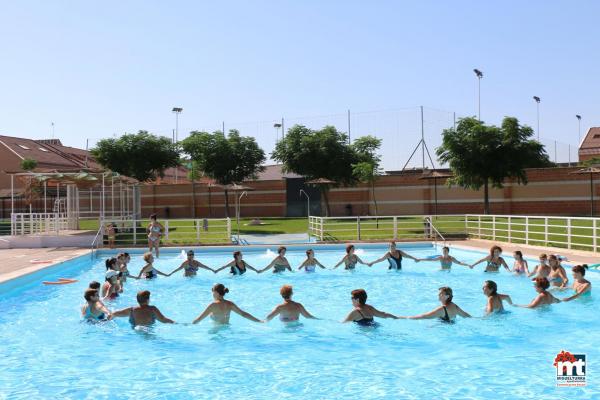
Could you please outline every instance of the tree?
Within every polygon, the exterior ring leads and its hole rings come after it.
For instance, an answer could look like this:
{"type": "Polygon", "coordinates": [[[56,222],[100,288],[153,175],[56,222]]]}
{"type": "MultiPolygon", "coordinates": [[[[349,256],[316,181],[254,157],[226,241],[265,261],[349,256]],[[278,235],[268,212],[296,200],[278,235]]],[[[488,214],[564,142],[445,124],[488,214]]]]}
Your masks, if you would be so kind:
{"type": "MultiPolygon", "coordinates": [[[[253,137],[242,137],[237,130],[231,129],[226,137],[223,132],[219,131],[212,133],[196,131],[191,132],[189,137],[182,141],[183,151],[188,154],[196,165],[198,169],[221,185],[227,185],[241,182],[248,179],[255,178],[257,173],[265,169],[261,164],[266,160],[264,151],[258,145],[253,137]]],[[[226,214],[229,218],[229,209],[228,190],[225,188],[226,214]]]]}
{"type": "MultiPolygon", "coordinates": [[[[326,126],[320,130],[313,130],[301,125],[296,125],[289,129],[284,139],[279,141],[271,155],[273,159],[283,163],[283,169],[287,172],[292,172],[303,176],[308,180],[323,178],[336,182],[333,186],[346,185],[354,185],[358,180],[353,173],[352,165],[361,161],[355,149],[347,143],[348,139],[346,134],[338,131],[334,126],[326,126]]],[[[329,185],[321,186],[327,216],[330,215],[328,196],[329,185]]]]}
{"type": "Polygon", "coordinates": [[[34,170],[37,166],[38,162],[34,159],[24,158],[21,162],[21,164],[20,165],[23,170],[28,171],[34,170]]]}
{"type": "MultiPolygon", "coordinates": [[[[25,183],[24,197],[27,204],[31,206],[32,202],[37,196],[39,191],[37,185],[34,185],[33,181],[32,176],[28,176],[25,183]]],[[[25,158],[21,162],[20,167],[25,171],[33,171],[37,166],[38,162],[35,159],[25,158]]]]}
{"type": "Polygon", "coordinates": [[[533,130],[527,126],[520,125],[517,119],[512,117],[504,117],[501,127],[485,125],[473,117],[461,119],[456,128],[445,129],[442,134],[443,138],[442,144],[436,151],[439,161],[448,164],[454,175],[453,178],[448,179],[448,184],[456,184],[468,189],[479,190],[483,185],[484,189],[484,213],[489,214],[489,185],[502,189],[504,180],[508,178],[514,179],[520,184],[527,184],[526,168],[545,167],[552,165],[546,153],[543,145],[536,140],[532,140],[533,130]]]}
{"type": "Polygon", "coordinates": [[[360,181],[365,182],[370,184],[371,188],[375,211],[375,215],[378,215],[378,208],[376,199],[374,186],[375,182],[381,174],[380,164],[381,158],[376,152],[381,145],[381,139],[368,135],[355,140],[352,146],[356,152],[360,160],[361,161],[352,165],[352,174],[360,181]]]}
{"type": "Polygon", "coordinates": [[[177,167],[179,163],[179,154],[176,146],[169,138],[155,136],[147,131],[141,130],[136,134],[125,134],[118,138],[101,139],[94,148],[90,150],[96,161],[104,167],[120,174],[134,178],[141,182],[155,180],[158,176],[163,177],[166,169],[172,167],[177,167]]]}

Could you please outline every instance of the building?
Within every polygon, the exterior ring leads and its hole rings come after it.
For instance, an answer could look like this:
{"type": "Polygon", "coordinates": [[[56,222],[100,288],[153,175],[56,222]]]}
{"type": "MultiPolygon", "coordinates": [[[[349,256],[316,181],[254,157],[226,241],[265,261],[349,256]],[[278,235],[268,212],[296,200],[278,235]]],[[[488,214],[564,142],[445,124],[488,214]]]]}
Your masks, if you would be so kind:
{"type": "Polygon", "coordinates": [[[580,162],[588,160],[596,157],[600,159],[600,127],[591,127],[584,138],[579,148],[578,154],[580,162]]]}

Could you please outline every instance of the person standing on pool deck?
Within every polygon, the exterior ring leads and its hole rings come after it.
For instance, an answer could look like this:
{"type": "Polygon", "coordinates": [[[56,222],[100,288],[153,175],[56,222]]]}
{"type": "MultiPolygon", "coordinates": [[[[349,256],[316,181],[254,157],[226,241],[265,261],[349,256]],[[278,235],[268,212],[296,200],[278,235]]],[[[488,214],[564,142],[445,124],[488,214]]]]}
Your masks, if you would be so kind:
{"type": "Polygon", "coordinates": [[[335,269],[343,263],[346,265],[344,269],[349,270],[354,270],[357,263],[365,265],[370,266],[369,264],[362,261],[358,256],[354,254],[355,249],[354,245],[351,244],[346,246],[346,255],[331,269],[335,269]]]}
{"type": "Polygon", "coordinates": [[[424,262],[433,261],[439,261],[440,263],[441,270],[450,270],[453,263],[465,266],[470,267],[470,265],[466,263],[459,261],[452,256],[449,255],[449,247],[445,246],[442,249],[442,255],[436,257],[423,259],[419,259],[418,261],[426,261],[424,262]]]}
{"type": "Polygon", "coordinates": [[[164,226],[157,221],[157,215],[153,213],[150,217],[150,222],[147,228],[148,242],[149,250],[150,254],[154,248],[156,251],[156,258],[159,258],[159,250],[160,240],[164,231],[164,226]]]}
{"type": "Polygon", "coordinates": [[[416,262],[419,262],[420,260],[406,253],[401,250],[397,249],[395,241],[391,241],[389,245],[389,251],[385,255],[378,259],[366,265],[371,266],[387,259],[389,263],[388,269],[401,270],[402,268],[402,261],[403,257],[406,257],[412,259],[416,262]]]}
{"type": "Polygon", "coordinates": [[[503,304],[504,300],[513,305],[512,300],[510,296],[505,294],[501,294],[497,293],[497,284],[493,281],[487,279],[484,283],[482,290],[484,294],[488,299],[486,306],[486,314],[490,314],[494,312],[500,312],[504,311],[503,304]]]}
{"type": "Polygon", "coordinates": [[[194,259],[194,251],[190,249],[187,253],[187,258],[179,267],[167,275],[170,276],[182,269],[184,270],[184,277],[192,277],[197,275],[197,272],[200,268],[208,270],[212,272],[216,271],[209,267],[194,259]]]}
{"type": "Polygon", "coordinates": [[[562,299],[562,301],[570,301],[575,299],[583,295],[587,295],[591,294],[592,285],[589,281],[584,278],[587,267],[587,264],[577,265],[572,268],[572,273],[574,280],[572,288],[576,293],[569,297],[562,299]]]}
{"type": "Polygon", "coordinates": [[[551,255],[547,258],[551,269],[549,274],[547,278],[551,285],[556,287],[563,288],[567,287],[568,279],[565,269],[562,266],[557,256],[555,255],[551,255]]]}
{"type": "Polygon", "coordinates": [[[548,279],[542,277],[534,278],[534,286],[538,294],[532,301],[529,305],[520,305],[514,304],[515,306],[525,308],[536,308],[543,305],[548,305],[561,302],[562,301],[555,297],[549,292],[547,290],[550,285],[548,279]]]}
{"type": "Polygon", "coordinates": [[[540,263],[535,267],[534,271],[527,275],[529,277],[536,276],[531,280],[533,280],[538,277],[542,277],[547,278],[551,271],[551,269],[547,262],[548,262],[548,258],[546,254],[542,253],[539,257],[539,261],[540,263]]]}
{"type": "Polygon", "coordinates": [[[242,275],[247,272],[248,269],[252,270],[258,273],[262,272],[251,266],[243,260],[243,255],[241,251],[234,251],[233,254],[234,260],[223,266],[213,271],[217,273],[224,269],[229,268],[232,275],[242,275]]]}
{"type": "Polygon", "coordinates": [[[361,326],[376,326],[376,322],[374,321],[374,317],[385,318],[398,319],[399,317],[389,313],[378,310],[374,307],[366,303],[367,297],[367,292],[363,289],[356,289],[351,292],[351,298],[354,308],[342,322],[345,323],[350,322],[354,322],[361,326]]]}
{"type": "Polygon", "coordinates": [[[441,304],[441,305],[430,312],[413,316],[404,316],[398,317],[404,319],[429,319],[438,318],[444,322],[453,322],[457,315],[467,318],[471,318],[471,315],[461,309],[459,306],[452,302],[453,294],[451,287],[441,287],[439,289],[438,298],[441,304]]]}
{"type": "Polygon", "coordinates": [[[144,261],[147,263],[140,271],[137,277],[139,280],[144,274],[145,279],[153,279],[160,275],[167,277],[170,276],[154,268],[153,264],[154,258],[151,252],[146,252],[143,257],[144,261]]]}
{"type": "Polygon", "coordinates": [[[281,322],[294,322],[299,320],[299,316],[301,315],[309,319],[318,319],[309,313],[302,304],[292,300],[293,292],[292,286],[288,285],[283,285],[280,290],[280,293],[284,301],[273,309],[273,310],[266,318],[266,323],[278,315],[279,315],[281,322]]]}
{"type": "Polygon", "coordinates": [[[304,268],[305,272],[315,272],[316,265],[323,269],[327,269],[314,257],[314,253],[313,249],[308,249],[307,251],[306,249],[306,253],[307,259],[298,267],[298,271],[304,268]]]}
{"type": "Polygon", "coordinates": [[[129,320],[132,326],[148,326],[153,324],[157,320],[163,323],[174,323],[176,322],[164,316],[156,306],[150,305],[150,291],[145,290],[137,293],[137,301],[140,306],[134,307],[130,307],[117,311],[112,314],[113,317],[129,317],[129,320]]]}
{"type": "Polygon", "coordinates": [[[84,294],[84,298],[88,304],[83,305],[81,311],[82,315],[86,320],[91,321],[99,321],[108,319],[112,318],[110,312],[104,305],[100,300],[99,293],[97,289],[87,289],[84,294]]]}
{"type": "Polygon", "coordinates": [[[513,266],[513,271],[516,275],[520,275],[524,274],[525,276],[529,276],[530,274],[528,267],[528,265],[527,260],[524,259],[521,251],[517,250],[518,251],[514,251],[513,255],[514,261],[515,259],[513,266]]]}
{"type": "Polygon", "coordinates": [[[193,322],[194,325],[200,322],[208,316],[217,324],[229,324],[230,316],[231,311],[232,311],[249,320],[260,323],[264,322],[242,310],[234,303],[224,299],[225,294],[230,291],[222,284],[215,284],[212,289],[212,293],[214,301],[206,307],[206,308],[193,322]]]}
{"type": "Polygon", "coordinates": [[[486,261],[487,263],[484,272],[499,272],[500,266],[504,266],[507,271],[511,272],[511,271],[506,262],[501,256],[502,250],[499,246],[496,245],[491,247],[489,255],[479,260],[471,265],[470,266],[471,269],[482,262],[486,261]]]}
{"type": "Polygon", "coordinates": [[[287,248],[281,245],[278,249],[278,256],[273,259],[270,264],[263,269],[257,272],[261,273],[273,267],[273,273],[283,272],[287,269],[291,272],[293,272],[289,263],[285,256],[287,248]]]}

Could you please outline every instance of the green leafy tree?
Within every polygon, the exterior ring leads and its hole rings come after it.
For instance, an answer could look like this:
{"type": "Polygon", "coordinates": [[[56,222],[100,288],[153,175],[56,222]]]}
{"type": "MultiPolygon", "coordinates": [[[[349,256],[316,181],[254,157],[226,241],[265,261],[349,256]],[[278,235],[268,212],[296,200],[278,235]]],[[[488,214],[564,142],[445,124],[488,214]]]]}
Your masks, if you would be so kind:
{"type": "Polygon", "coordinates": [[[36,160],[28,158],[24,158],[21,162],[20,166],[22,167],[20,168],[26,171],[30,171],[33,170],[37,167],[38,163],[36,160]]]}
{"type": "Polygon", "coordinates": [[[381,139],[368,135],[356,139],[352,145],[358,156],[360,161],[352,165],[352,173],[358,180],[369,184],[371,188],[375,212],[375,215],[378,215],[378,208],[375,193],[375,182],[382,173],[380,166],[381,159],[377,152],[380,147],[382,142],[381,139]]]}
{"type": "MultiPolygon", "coordinates": [[[[230,130],[227,137],[220,130],[213,133],[194,131],[188,137],[182,141],[183,151],[188,154],[196,165],[198,169],[221,185],[227,185],[241,182],[248,179],[255,178],[257,173],[265,169],[262,165],[266,159],[264,151],[258,145],[253,137],[242,137],[237,130],[230,130]]],[[[226,214],[229,218],[229,207],[228,190],[225,188],[226,214]]]]}
{"type": "Polygon", "coordinates": [[[158,176],[163,177],[167,168],[179,166],[179,154],[176,146],[168,138],[156,136],[146,131],[141,130],[136,134],[125,134],[118,138],[101,139],[94,148],[90,150],[96,161],[104,167],[120,174],[134,178],[141,182],[155,180],[158,176]]]}
{"type": "Polygon", "coordinates": [[[533,139],[533,130],[527,126],[520,125],[517,119],[512,117],[505,117],[500,127],[486,125],[474,118],[470,117],[459,120],[457,127],[444,130],[442,135],[443,139],[442,144],[436,151],[439,161],[448,164],[454,175],[448,180],[448,184],[456,184],[468,189],[479,190],[483,185],[484,191],[484,213],[489,214],[489,185],[502,189],[504,180],[508,178],[514,179],[520,184],[527,184],[526,168],[544,167],[552,165],[542,144],[533,139]]]}
{"type": "MultiPolygon", "coordinates": [[[[271,155],[273,159],[283,163],[283,171],[292,172],[303,176],[308,180],[325,178],[335,182],[332,186],[345,186],[357,184],[358,179],[353,173],[352,165],[361,161],[355,149],[347,143],[348,139],[347,134],[338,131],[334,126],[326,126],[320,130],[313,130],[301,125],[296,125],[289,129],[284,139],[279,141],[271,155]]],[[[330,216],[330,211],[328,197],[329,185],[320,185],[325,205],[326,215],[330,216]]]]}
{"type": "MultiPolygon", "coordinates": [[[[35,197],[36,198],[38,193],[36,189],[38,189],[34,183],[32,176],[28,176],[26,179],[24,195],[27,204],[31,206],[32,203],[35,197]]],[[[35,159],[25,158],[20,163],[21,168],[25,171],[33,171],[37,166],[38,162],[35,159]]]]}

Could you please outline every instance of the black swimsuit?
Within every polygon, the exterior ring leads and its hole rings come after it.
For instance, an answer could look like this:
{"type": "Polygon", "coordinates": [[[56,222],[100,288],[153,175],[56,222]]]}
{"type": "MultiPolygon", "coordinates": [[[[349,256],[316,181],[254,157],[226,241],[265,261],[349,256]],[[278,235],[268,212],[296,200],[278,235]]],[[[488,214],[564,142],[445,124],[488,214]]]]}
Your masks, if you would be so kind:
{"type": "Polygon", "coordinates": [[[246,271],[246,267],[244,262],[242,261],[243,264],[242,264],[244,268],[243,269],[238,266],[237,263],[231,267],[230,272],[231,274],[236,275],[241,275],[245,273],[246,271]]]}
{"type": "Polygon", "coordinates": [[[442,320],[440,321],[447,323],[451,323],[453,322],[450,318],[448,313],[447,310],[446,306],[443,306],[444,314],[444,316],[439,318],[442,320]]]}
{"type": "Polygon", "coordinates": [[[374,326],[376,323],[373,317],[368,317],[368,318],[363,315],[361,311],[357,309],[357,310],[362,317],[360,320],[355,320],[354,322],[361,326],[374,326]]]}
{"type": "Polygon", "coordinates": [[[399,258],[394,257],[390,251],[390,256],[391,260],[388,260],[390,264],[388,269],[398,269],[398,270],[402,269],[402,255],[399,251],[398,254],[399,258]],[[394,264],[395,262],[395,266],[394,264]]]}

